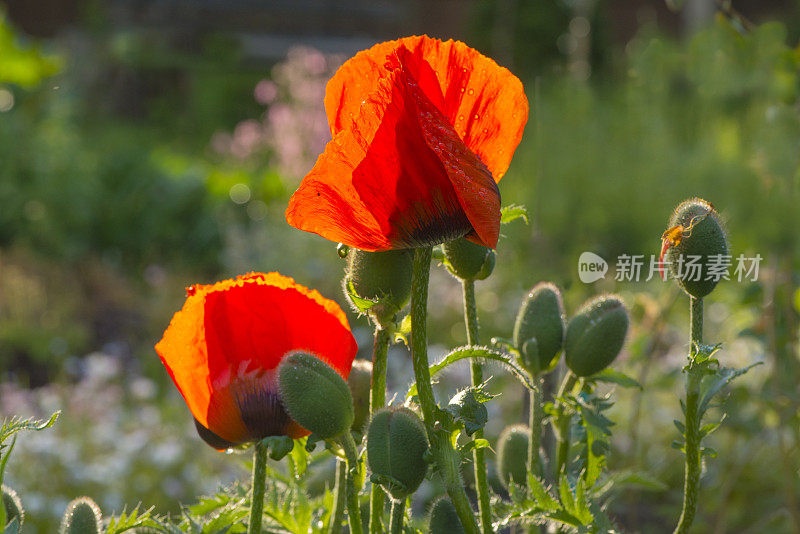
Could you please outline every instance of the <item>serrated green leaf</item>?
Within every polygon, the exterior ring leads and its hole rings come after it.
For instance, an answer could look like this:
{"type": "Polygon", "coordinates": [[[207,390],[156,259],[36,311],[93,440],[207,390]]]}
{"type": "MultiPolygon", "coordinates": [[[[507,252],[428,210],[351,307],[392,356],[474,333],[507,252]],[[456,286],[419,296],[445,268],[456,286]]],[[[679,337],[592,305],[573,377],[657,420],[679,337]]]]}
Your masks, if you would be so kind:
{"type": "Polygon", "coordinates": [[[519,218],[522,218],[526,224],[529,224],[528,212],[525,206],[516,204],[512,204],[501,208],[501,224],[507,224],[519,218]]]}
{"type": "Polygon", "coordinates": [[[719,369],[712,375],[703,379],[700,388],[700,396],[701,400],[699,404],[698,411],[700,418],[704,414],[713,397],[724,387],[729,384],[738,377],[743,375],[756,366],[764,362],[757,362],[742,368],[737,369],[731,368],[723,368],[719,369]]]}
{"type": "Polygon", "coordinates": [[[352,280],[348,277],[345,284],[345,288],[352,303],[360,313],[368,313],[370,309],[379,302],[375,301],[359,296],[356,291],[352,283],[352,280]]]}
{"type": "Polygon", "coordinates": [[[700,437],[701,439],[707,436],[719,428],[727,415],[723,414],[722,418],[718,422],[710,423],[703,425],[700,429],[700,437]]]}
{"type": "MultiPolygon", "coordinates": [[[[506,354],[481,346],[466,346],[454,349],[441,360],[429,367],[430,376],[432,377],[450,365],[462,360],[471,359],[475,359],[488,362],[494,362],[498,363],[507,369],[524,384],[529,388],[533,389],[533,385],[528,378],[526,373],[506,354]]],[[[417,395],[417,389],[415,384],[412,384],[409,389],[406,395],[407,399],[417,395]]]]}
{"type": "Polygon", "coordinates": [[[622,372],[611,368],[607,368],[591,376],[589,379],[596,382],[603,382],[616,384],[626,388],[634,388],[643,389],[643,387],[637,380],[622,372]]]}
{"type": "Polygon", "coordinates": [[[675,426],[680,433],[681,435],[685,435],[686,428],[684,423],[676,419],[677,420],[673,420],[673,422],[675,426]]]}
{"type": "Polygon", "coordinates": [[[559,502],[550,495],[542,480],[538,477],[528,474],[528,486],[530,489],[530,493],[537,507],[546,512],[552,512],[560,510],[563,508],[559,502]]]}
{"type": "Polygon", "coordinates": [[[703,447],[701,450],[701,456],[707,456],[710,458],[716,458],[718,454],[717,453],[713,448],[707,447],[703,447]]]}

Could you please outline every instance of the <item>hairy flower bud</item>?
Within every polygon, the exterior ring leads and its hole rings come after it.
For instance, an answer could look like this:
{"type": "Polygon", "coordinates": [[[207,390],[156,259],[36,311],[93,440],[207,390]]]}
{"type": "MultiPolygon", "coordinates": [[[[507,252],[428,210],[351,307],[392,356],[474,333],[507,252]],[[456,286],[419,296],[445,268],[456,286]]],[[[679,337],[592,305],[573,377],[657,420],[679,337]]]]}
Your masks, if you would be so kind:
{"type": "Polygon", "coordinates": [[[495,254],[492,249],[474,243],[463,237],[458,239],[444,243],[443,248],[445,260],[444,264],[455,277],[462,280],[485,280],[492,272],[495,265],[495,254]]]}
{"type": "Polygon", "coordinates": [[[712,270],[714,264],[723,266],[722,260],[728,253],[725,230],[718,214],[711,204],[701,198],[693,198],[682,203],[676,208],[669,222],[669,229],[662,235],[662,260],[668,263],[673,276],[688,294],[700,299],[712,292],[720,278],[712,270]]]}
{"type": "Polygon", "coordinates": [[[497,472],[503,485],[507,487],[512,483],[523,486],[527,486],[527,463],[530,429],[522,424],[506,427],[498,439],[497,454],[497,472]]]}
{"type": "Polygon", "coordinates": [[[102,519],[102,515],[100,510],[96,503],[89,497],[81,497],[70,502],[61,523],[60,534],[99,534],[101,531],[102,519]]]}
{"type": "Polygon", "coordinates": [[[567,330],[565,342],[565,357],[567,365],[576,375],[583,377],[595,374],[610,365],[620,352],[625,340],[629,320],[627,310],[622,300],[617,295],[603,295],[587,301],[575,316],[570,320],[567,330]]]}
{"type": "Polygon", "coordinates": [[[405,407],[383,409],[374,414],[368,428],[367,439],[367,461],[374,482],[380,483],[390,496],[398,501],[412,494],[423,481],[428,467],[425,457],[429,445],[424,425],[418,416],[405,407]]]}
{"type": "Polygon", "coordinates": [[[549,369],[554,365],[556,357],[563,346],[564,334],[564,310],[561,294],[557,287],[550,283],[543,282],[536,285],[528,294],[523,301],[517,315],[513,333],[513,341],[514,345],[520,353],[521,364],[530,372],[535,374],[549,369]]]}
{"type": "Polygon", "coordinates": [[[351,248],[347,254],[348,262],[344,284],[345,295],[358,312],[371,314],[379,324],[386,324],[393,319],[396,314],[405,307],[410,298],[413,251],[405,249],[371,252],[351,248]]]}
{"type": "Polygon", "coordinates": [[[24,522],[25,513],[18,495],[13,489],[5,485],[2,485],[2,501],[5,511],[6,523],[0,525],[4,529],[3,532],[8,532],[14,534],[21,532],[22,526],[24,522]],[[9,528],[13,522],[13,528],[9,528]]]}
{"type": "Polygon", "coordinates": [[[285,357],[278,366],[278,387],[283,404],[291,418],[304,428],[322,439],[335,438],[351,428],[354,418],[353,398],[346,382],[335,370],[315,356],[300,352],[295,352],[285,357]]]}
{"type": "Polygon", "coordinates": [[[362,432],[369,416],[370,412],[370,397],[372,370],[372,362],[365,360],[355,360],[353,365],[347,382],[353,398],[354,408],[354,420],[352,426],[352,430],[362,432]]]}
{"type": "Polygon", "coordinates": [[[444,497],[435,501],[432,506],[430,511],[429,534],[462,534],[465,532],[458,516],[454,505],[448,498],[444,497]]]}

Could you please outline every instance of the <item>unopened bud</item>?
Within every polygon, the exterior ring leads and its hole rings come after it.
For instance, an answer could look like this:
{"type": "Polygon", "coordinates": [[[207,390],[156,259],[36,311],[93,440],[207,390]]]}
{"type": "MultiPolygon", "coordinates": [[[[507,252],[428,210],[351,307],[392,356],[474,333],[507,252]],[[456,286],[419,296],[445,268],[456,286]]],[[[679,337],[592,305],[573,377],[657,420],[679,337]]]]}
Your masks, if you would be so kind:
{"type": "Polygon", "coordinates": [[[431,508],[429,526],[429,530],[430,534],[464,534],[464,530],[454,505],[448,498],[444,497],[435,501],[431,508]]]}
{"type": "Polygon", "coordinates": [[[352,248],[347,253],[348,265],[344,283],[345,295],[357,311],[371,314],[380,325],[387,324],[398,312],[404,308],[410,299],[413,252],[409,249],[368,252],[352,248]]]}
{"type": "Polygon", "coordinates": [[[567,365],[577,376],[585,377],[597,373],[610,365],[620,352],[624,344],[629,320],[627,310],[622,300],[617,295],[604,295],[588,301],[570,321],[567,330],[565,344],[565,357],[567,365]]]}
{"type": "Polygon", "coordinates": [[[506,428],[501,434],[498,440],[497,461],[497,472],[503,485],[507,487],[512,483],[523,486],[527,486],[527,463],[530,429],[524,425],[514,425],[506,428]]]}
{"type": "Polygon", "coordinates": [[[18,495],[13,489],[5,485],[2,485],[2,501],[5,511],[6,521],[5,525],[0,524],[5,530],[2,532],[7,532],[10,534],[15,534],[21,532],[22,526],[24,522],[25,514],[22,504],[18,495]]]}
{"type": "Polygon", "coordinates": [[[522,365],[533,374],[550,369],[555,364],[555,358],[562,349],[564,337],[564,312],[561,294],[557,287],[550,283],[543,282],[536,285],[528,294],[523,301],[517,316],[513,334],[513,342],[519,352],[522,365]]]}
{"type": "Polygon", "coordinates": [[[426,453],[429,449],[425,427],[419,417],[408,408],[384,408],[374,414],[368,428],[367,441],[367,460],[369,469],[391,497],[397,500],[401,500],[412,494],[423,481],[427,471],[426,453]]]}
{"type": "Polygon", "coordinates": [[[353,398],[346,382],[335,370],[315,356],[299,351],[286,356],[279,365],[277,371],[278,377],[277,381],[281,399],[288,413],[299,425],[322,439],[335,438],[351,428],[354,418],[353,398]]]}
{"type": "Polygon", "coordinates": [[[454,277],[464,280],[485,280],[492,272],[495,265],[495,254],[492,249],[476,244],[463,237],[458,239],[444,243],[443,248],[445,260],[444,264],[454,277]]]}
{"type": "Polygon", "coordinates": [[[99,534],[101,531],[102,519],[102,515],[100,510],[96,503],[89,497],[80,497],[69,503],[61,524],[60,530],[60,534],[99,534]]]}

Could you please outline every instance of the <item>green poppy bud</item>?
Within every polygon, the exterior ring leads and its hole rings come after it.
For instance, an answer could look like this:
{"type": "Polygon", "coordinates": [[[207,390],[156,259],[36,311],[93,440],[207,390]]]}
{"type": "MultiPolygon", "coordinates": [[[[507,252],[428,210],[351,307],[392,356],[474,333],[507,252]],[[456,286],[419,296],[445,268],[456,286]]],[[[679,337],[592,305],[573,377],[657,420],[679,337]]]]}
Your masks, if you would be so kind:
{"type": "Polygon", "coordinates": [[[570,320],[567,330],[565,344],[565,355],[567,366],[578,376],[584,377],[597,373],[610,365],[620,352],[625,341],[629,319],[627,310],[622,300],[617,295],[603,295],[587,301],[575,316],[570,320]]]}
{"type": "Polygon", "coordinates": [[[430,514],[429,529],[430,534],[464,534],[465,532],[458,516],[454,504],[447,498],[440,498],[433,503],[430,514]]]}
{"type": "Polygon", "coordinates": [[[355,360],[347,382],[353,398],[354,408],[354,420],[352,426],[352,430],[362,432],[370,414],[370,400],[372,369],[372,362],[365,360],[355,360]]]}
{"type": "Polygon", "coordinates": [[[425,457],[429,447],[425,428],[419,417],[409,409],[402,407],[382,409],[374,414],[370,422],[367,435],[367,461],[373,482],[381,484],[390,496],[396,500],[401,500],[412,494],[423,481],[427,471],[428,465],[425,457]]]}
{"type": "Polygon", "coordinates": [[[345,295],[358,312],[371,314],[380,325],[390,322],[398,312],[404,308],[410,299],[413,251],[409,249],[368,252],[352,248],[347,253],[348,263],[344,284],[345,295]]]}
{"type": "Polygon", "coordinates": [[[6,530],[11,533],[16,533],[21,532],[22,525],[25,517],[25,513],[18,495],[13,489],[5,485],[2,485],[2,501],[4,506],[6,518],[6,524],[0,527],[7,528],[13,521],[15,529],[6,530]]]}
{"type": "Polygon", "coordinates": [[[672,275],[689,295],[699,298],[706,296],[714,289],[720,278],[714,270],[714,266],[726,265],[723,260],[728,254],[725,230],[718,214],[711,204],[699,197],[682,202],[675,210],[669,222],[669,228],[662,236],[662,260],[668,263],[672,275]]]}
{"type": "Polygon", "coordinates": [[[278,366],[277,381],[281,399],[289,415],[301,426],[322,439],[332,439],[349,430],[354,420],[353,398],[346,382],[335,370],[318,358],[307,353],[295,352],[285,357],[278,366]]]}
{"type": "Polygon", "coordinates": [[[492,272],[495,265],[495,254],[492,249],[474,243],[463,237],[458,239],[444,243],[443,248],[445,260],[444,264],[455,277],[462,280],[485,280],[492,272]]]}
{"type": "Polygon", "coordinates": [[[525,425],[518,424],[505,428],[498,440],[497,457],[497,472],[503,485],[507,487],[512,483],[523,486],[527,486],[527,463],[530,429],[525,425]]]}
{"type": "Polygon", "coordinates": [[[555,358],[562,348],[564,337],[564,309],[561,294],[557,287],[550,283],[543,282],[536,285],[528,294],[523,301],[518,313],[513,333],[513,343],[520,352],[520,363],[530,372],[535,374],[541,371],[550,369],[555,363],[555,358]]]}
{"type": "Polygon", "coordinates": [[[65,516],[63,518],[60,529],[60,534],[97,534],[101,533],[102,515],[100,509],[94,501],[88,497],[80,497],[69,503],[65,516]]]}

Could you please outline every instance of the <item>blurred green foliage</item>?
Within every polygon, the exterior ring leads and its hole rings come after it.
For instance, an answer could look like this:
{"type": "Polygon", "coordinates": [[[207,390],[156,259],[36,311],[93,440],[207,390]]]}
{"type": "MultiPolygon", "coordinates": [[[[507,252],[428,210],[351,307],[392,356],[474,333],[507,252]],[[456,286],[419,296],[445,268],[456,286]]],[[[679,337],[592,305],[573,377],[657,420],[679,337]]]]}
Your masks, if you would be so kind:
{"type": "MultiPolygon", "coordinates": [[[[727,343],[723,356],[740,366],[767,359],[731,392],[729,418],[711,440],[720,457],[707,464],[698,532],[790,531],[791,503],[798,500],[797,306],[800,257],[798,250],[800,167],[800,49],[787,45],[787,29],[771,22],[744,34],[723,20],[680,41],[644,29],[621,51],[596,46],[593,77],[577,80],[562,67],[563,55],[555,45],[571,15],[561,3],[517,2],[510,50],[528,89],[532,115],[509,174],[499,184],[505,203],[527,204],[532,222],[504,225],[494,274],[476,288],[483,338],[510,336],[518,301],[535,282],[550,279],[564,288],[568,314],[593,291],[621,291],[634,313],[632,336],[622,368],[645,385],[645,392],[618,392],[612,419],[618,423],[608,458],[614,470],[647,468],[671,490],[619,496],[610,511],[624,525],[643,532],[661,531],[680,507],[681,459],[669,446],[679,412],[675,395],[686,347],[684,302],[676,289],[656,282],[632,285],[603,282],[594,287],[577,283],[577,257],[591,250],[610,260],[621,254],[656,254],[671,209],[687,197],[700,196],[712,201],[727,221],[732,253],[764,256],[763,282],[747,284],[723,282],[708,306],[708,339],[727,343]]],[[[116,340],[130,344],[128,366],[139,367],[163,386],[167,378],[151,347],[182,302],[182,286],[251,270],[279,270],[343,303],[340,282],[344,267],[331,243],[285,226],[283,209],[298,176],[281,175],[271,150],[259,151],[257,158],[239,159],[210,149],[211,137],[265,111],[253,98],[253,89],[268,69],[245,63],[230,40],[214,35],[190,52],[151,34],[109,30],[99,14],[83,56],[65,47],[53,54],[23,42],[2,18],[0,22],[0,90],[12,107],[0,113],[0,373],[34,385],[75,375],[64,371],[65,362],[116,340]],[[247,199],[239,203],[234,192],[247,190],[247,199]]],[[[10,466],[11,479],[39,486],[42,501],[63,498],[60,507],[77,494],[109,490],[102,475],[71,472],[79,465],[122,462],[128,470],[102,505],[118,512],[122,501],[147,505],[192,498],[197,481],[223,471],[198,472],[193,452],[183,450],[192,428],[181,428],[176,446],[170,428],[185,415],[175,393],[111,402],[109,410],[120,410],[119,435],[90,438],[83,430],[97,420],[86,405],[65,414],[57,438],[17,452],[26,471],[10,466]],[[163,446],[163,458],[140,455],[151,439],[163,446]],[[159,406],[162,419],[131,415],[147,406],[159,406]],[[157,427],[156,436],[138,436],[138,429],[157,427]],[[117,449],[121,458],[107,459],[102,454],[117,449]],[[46,488],[34,481],[55,476],[46,488]],[[46,454],[40,470],[34,454],[46,454]]],[[[458,284],[438,268],[431,289],[431,352],[466,343],[458,284]]],[[[485,431],[493,443],[503,426],[522,420],[522,389],[495,373],[491,386],[502,393],[485,431]]],[[[37,401],[47,410],[88,385],[41,390],[37,401]]],[[[410,377],[408,361],[394,352],[394,389],[403,392],[410,377]]],[[[495,2],[485,2],[477,15],[497,25],[495,2]]],[[[488,50],[491,36],[483,32],[472,44],[488,50]]],[[[365,320],[352,318],[357,336],[369,331],[365,320]]],[[[43,529],[56,520],[40,507],[43,529]]],[[[439,390],[453,392],[455,386],[444,376],[439,390]]],[[[604,39],[596,23],[591,38],[604,39]]]]}

